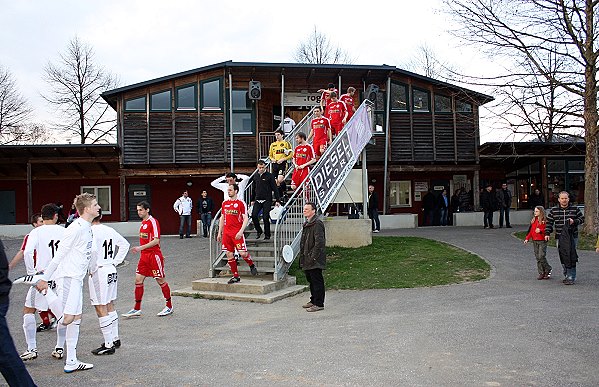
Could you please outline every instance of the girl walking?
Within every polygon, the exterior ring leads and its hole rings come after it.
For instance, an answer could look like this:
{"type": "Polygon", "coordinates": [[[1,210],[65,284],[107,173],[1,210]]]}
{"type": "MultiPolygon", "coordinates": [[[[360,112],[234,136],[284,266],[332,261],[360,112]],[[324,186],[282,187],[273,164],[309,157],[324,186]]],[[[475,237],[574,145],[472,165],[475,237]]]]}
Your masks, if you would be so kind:
{"type": "Polygon", "coordinates": [[[544,206],[536,206],[534,210],[534,216],[531,221],[531,226],[527,235],[524,240],[524,244],[528,243],[529,240],[532,239],[534,248],[534,253],[537,261],[538,275],[537,280],[550,279],[552,267],[549,264],[546,258],[547,244],[548,243],[545,239],[546,217],[544,206]]]}

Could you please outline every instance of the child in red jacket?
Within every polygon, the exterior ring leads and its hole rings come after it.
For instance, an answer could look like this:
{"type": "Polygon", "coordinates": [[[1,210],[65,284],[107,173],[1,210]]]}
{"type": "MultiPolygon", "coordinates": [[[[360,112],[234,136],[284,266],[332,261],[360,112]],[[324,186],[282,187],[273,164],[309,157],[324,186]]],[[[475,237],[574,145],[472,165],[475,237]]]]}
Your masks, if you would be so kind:
{"type": "Polygon", "coordinates": [[[546,217],[544,206],[536,206],[534,210],[534,216],[531,221],[531,225],[528,233],[524,241],[525,245],[531,238],[533,241],[534,251],[537,262],[538,274],[537,280],[550,279],[552,267],[549,264],[546,258],[547,242],[545,239],[546,217]]]}

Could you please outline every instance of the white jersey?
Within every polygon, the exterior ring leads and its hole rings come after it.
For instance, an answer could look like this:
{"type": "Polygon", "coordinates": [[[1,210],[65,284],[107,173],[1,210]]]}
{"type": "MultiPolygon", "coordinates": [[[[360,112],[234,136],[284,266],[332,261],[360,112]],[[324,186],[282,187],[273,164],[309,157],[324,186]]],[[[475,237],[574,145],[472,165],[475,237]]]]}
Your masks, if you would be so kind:
{"type": "MultiPolygon", "coordinates": [[[[229,184],[226,181],[226,176],[215,179],[211,184],[212,186],[220,190],[224,193],[224,200],[229,200],[228,192],[227,192],[229,184]]],[[[238,199],[244,201],[244,192],[247,185],[250,177],[246,175],[242,174],[237,174],[237,178],[242,180],[237,183],[239,187],[239,191],[237,195],[238,199]]]]}
{"type": "Polygon", "coordinates": [[[93,242],[91,223],[82,218],[78,218],[65,230],[62,241],[60,243],[60,249],[56,251],[55,255],[45,271],[43,279],[47,281],[53,278],[69,277],[82,281],[87,273],[92,254],[93,242]]]}
{"type": "Polygon", "coordinates": [[[98,267],[102,267],[112,265],[116,266],[122,262],[129,251],[130,243],[122,236],[111,227],[102,224],[92,225],[92,230],[94,241],[92,256],[89,268],[89,273],[95,273],[98,267]]]}
{"type": "Polygon", "coordinates": [[[24,252],[24,260],[28,275],[32,275],[44,270],[47,268],[53,258],[57,253],[59,245],[65,232],[65,228],[54,224],[52,225],[42,225],[32,230],[29,234],[24,252]]]}
{"type": "Polygon", "coordinates": [[[295,127],[296,124],[294,120],[289,117],[286,117],[283,122],[283,128],[285,135],[286,136],[287,136],[292,132],[295,127]]]}

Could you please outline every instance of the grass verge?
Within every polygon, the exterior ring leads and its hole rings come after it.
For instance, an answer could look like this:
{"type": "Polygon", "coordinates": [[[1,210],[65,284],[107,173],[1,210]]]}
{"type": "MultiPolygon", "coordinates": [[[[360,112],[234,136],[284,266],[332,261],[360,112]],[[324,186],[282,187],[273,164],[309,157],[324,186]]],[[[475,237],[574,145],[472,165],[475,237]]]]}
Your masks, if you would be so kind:
{"type": "MultiPolygon", "coordinates": [[[[597,234],[588,234],[580,232],[579,237],[577,248],[579,250],[595,250],[597,241],[597,234]]],[[[515,232],[513,235],[522,240],[524,240],[527,234],[526,230],[521,232],[515,232]]],[[[553,234],[548,244],[549,246],[556,247],[556,240],[554,234],[553,234]]]]}
{"type": "MultiPolygon", "coordinates": [[[[373,237],[373,243],[369,246],[358,248],[343,248],[339,247],[327,248],[327,269],[323,272],[327,289],[371,289],[424,287],[482,280],[488,277],[490,272],[490,265],[478,256],[444,243],[417,237],[373,237]]],[[[308,284],[296,260],[289,273],[297,277],[298,284],[308,284]]]]}

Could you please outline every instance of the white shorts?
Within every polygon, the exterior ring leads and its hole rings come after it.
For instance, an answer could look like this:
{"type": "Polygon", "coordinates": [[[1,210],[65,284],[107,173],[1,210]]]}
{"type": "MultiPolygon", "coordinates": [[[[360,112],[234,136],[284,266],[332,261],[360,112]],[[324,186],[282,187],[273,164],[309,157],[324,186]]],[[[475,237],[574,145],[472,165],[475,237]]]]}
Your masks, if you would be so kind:
{"type": "Polygon", "coordinates": [[[56,279],[56,294],[61,301],[63,306],[63,314],[74,315],[78,315],[82,314],[83,281],[70,277],[62,277],[56,279]]]}
{"type": "MultiPolygon", "coordinates": [[[[27,294],[24,306],[29,308],[33,308],[40,311],[46,311],[49,309],[47,301],[44,295],[37,291],[36,286],[31,286],[27,294]]],[[[50,289],[55,289],[54,281],[50,281],[49,286],[49,291],[54,291],[50,289]]]]}
{"type": "Polygon", "coordinates": [[[112,265],[99,267],[97,271],[88,277],[89,293],[92,306],[93,305],[106,305],[117,298],[117,269],[112,265]]]}

